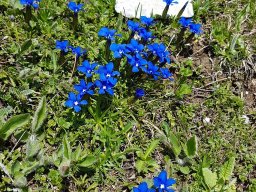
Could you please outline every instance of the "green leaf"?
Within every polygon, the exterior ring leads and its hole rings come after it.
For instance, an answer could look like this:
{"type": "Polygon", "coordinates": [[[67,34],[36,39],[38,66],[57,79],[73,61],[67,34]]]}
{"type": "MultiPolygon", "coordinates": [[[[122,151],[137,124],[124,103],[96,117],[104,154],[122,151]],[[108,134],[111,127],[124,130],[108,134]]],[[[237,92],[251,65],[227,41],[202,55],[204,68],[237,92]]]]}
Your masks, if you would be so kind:
{"type": "Polygon", "coordinates": [[[79,161],[79,160],[82,150],[80,145],[78,145],[78,146],[72,155],[72,160],[75,161],[79,161]]]}
{"type": "Polygon", "coordinates": [[[145,161],[139,160],[137,162],[136,160],[135,167],[137,169],[138,173],[141,173],[144,169],[145,171],[145,165],[146,167],[145,161]]]}
{"type": "Polygon", "coordinates": [[[20,49],[18,53],[18,56],[22,55],[25,51],[29,49],[29,48],[32,44],[32,40],[30,39],[26,41],[22,44],[20,49]]]}
{"type": "Polygon", "coordinates": [[[53,51],[52,54],[52,58],[53,70],[55,74],[57,70],[57,57],[55,53],[53,51]]]}
{"type": "Polygon", "coordinates": [[[211,170],[207,168],[203,168],[202,171],[203,176],[205,184],[207,185],[209,189],[212,189],[217,183],[217,175],[216,173],[211,171],[211,170]]]}
{"type": "Polygon", "coordinates": [[[172,149],[176,157],[179,156],[180,152],[181,154],[181,149],[182,149],[178,140],[176,136],[171,132],[170,132],[169,136],[169,140],[172,146],[172,149]]]}
{"type": "Polygon", "coordinates": [[[181,84],[180,88],[176,91],[176,96],[180,98],[181,98],[185,95],[187,95],[191,93],[192,91],[192,90],[191,86],[190,86],[186,84],[181,84]]]}
{"type": "Polygon", "coordinates": [[[194,157],[196,155],[197,151],[197,138],[198,137],[194,136],[188,140],[186,144],[186,152],[188,157],[194,157]]]}
{"type": "Polygon", "coordinates": [[[92,155],[88,155],[82,162],[78,164],[78,166],[83,167],[88,167],[94,164],[97,160],[97,158],[96,157],[92,155]]]}
{"type": "Polygon", "coordinates": [[[37,132],[42,125],[47,116],[46,99],[47,98],[43,97],[40,102],[38,107],[33,118],[32,125],[32,132],[35,133],[37,132]]]}
{"type": "Polygon", "coordinates": [[[23,174],[19,173],[20,174],[15,175],[14,180],[14,186],[21,188],[27,186],[27,180],[25,176],[23,174]]]}
{"type": "Polygon", "coordinates": [[[40,145],[38,140],[35,135],[31,135],[28,140],[26,146],[26,155],[27,159],[34,157],[37,153],[38,155],[38,153],[40,149],[40,145]]]}
{"type": "Polygon", "coordinates": [[[21,127],[28,123],[29,119],[30,119],[30,115],[28,114],[21,114],[10,118],[0,129],[0,138],[4,139],[2,140],[7,140],[10,135],[17,129],[20,127],[21,127]]]}
{"type": "Polygon", "coordinates": [[[179,168],[182,173],[187,175],[188,174],[190,173],[190,168],[188,166],[182,167],[184,166],[180,166],[179,168]]]}
{"type": "Polygon", "coordinates": [[[221,169],[220,174],[220,178],[222,178],[226,181],[227,181],[231,178],[235,164],[235,157],[231,157],[227,162],[225,162],[221,169]]]}
{"type": "Polygon", "coordinates": [[[187,68],[183,67],[182,69],[181,67],[180,73],[182,76],[187,77],[192,76],[193,72],[190,68],[187,68]]]}
{"type": "Polygon", "coordinates": [[[147,158],[157,147],[159,143],[159,140],[153,140],[147,149],[145,153],[143,158],[144,160],[147,159],[147,158]]]}
{"type": "Polygon", "coordinates": [[[64,136],[63,141],[62,145],[63,143],[63,157],[69,160],[71,160],[71,151],[72,153],[70,146],[70,144],[67,138],[67,136],[64,136]]]}

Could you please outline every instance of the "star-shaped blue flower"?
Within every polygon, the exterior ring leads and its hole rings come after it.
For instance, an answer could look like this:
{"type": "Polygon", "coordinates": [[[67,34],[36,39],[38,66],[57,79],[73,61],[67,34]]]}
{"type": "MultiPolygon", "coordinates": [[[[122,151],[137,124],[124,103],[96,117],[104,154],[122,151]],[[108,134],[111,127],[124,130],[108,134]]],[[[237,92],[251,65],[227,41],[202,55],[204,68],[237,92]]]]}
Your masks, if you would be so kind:
{"type": "Polygon", "coordinates": [[[86,50],[81,48],[80,46],[74,47],[70,46],[71,49],[73,54],[74,54],[78,57],[82,56],[83,55],[87,52],[86,50]]]}
{"type": "Polygon", "coordinates": [[[98,36],[106,38],[108,40],[112,41],[116,38],[113,37],[118,36],[122,36],[119,34],[115,34],[116,32],[116,30],[107,28],[108,27],[102,27],[98,33],[98,36]]]}
{"type": "Polygon", "coordinates": [[[81,95],[76,95],[75,93],[71,92],[70,91],[69,96],[68,100],[65,102],[65,106],[71,108],[72,108],[76,111],[74,112],[79,112],[81,109],[81,105],[86,105],[89,103],[85,100],[82,100],[82,99],[81,95]]]}
{"type": "Polygon", "coordinates": [[[178,2],[174,0],[164,0],[162,1],[166,2],[167,6],[168,5],[178,4],[178,2]]]}
{"type": "Polygon", "coordinates": [[[159,57],[159,59],[160,63],[165,62],[170,63],[171,59],[170,61],[170,52],[166,50],[166,48],[164,44],[163,43],[159,44],[157,43],[153,43],[155,44],[148,45],[148,47],[149,51],[153,53],[155,55],[159,57]]]}
{"type": "Polygon", "coordinates": [[[74,85],[74,89],[82,96],[86,95],[84,94],[93,95],[94,93],[94,91],[92,89],[94,85],[92,82],[86,83],[85,80],[80,80],[80,83],[76,85],[74,85]]]}
{"type": "Polygon", "coordinates": [[[182,27],[186,28],[190,27],[189,26],[192,22],[192,18],[189,18],[181,17],[179,21],[179,23],[180,23],[182,27]]]}
{"type": "Polygon", "coordinates": [[[153,34],[151,33],[153,32],[150,32],[143,28],[141,28],[141,30],[139,32],[139,36],[146,41],[148,41],[154,38],[153,34]]]}
{"type": "Polygon", "coordinates": [[[146,65],[147,63],[148,62],[139,55],[135,56],[128,56],[127,59],[128,57],[128,62],[132,67],[132,72],[139,72],[139,69],[146,65]]]}
{"type": "Polygon", "coordinates": [[[83,4],[77,4],[74,2],[69,2],[68,4],[68,8],[75,13],[77,13],[82,10],[83,6],[83,4]]]}
{"type": "Polygon", "coordinates": [[[93,77],[92,76],[92,75],[95,69],[98,64],[96,63],[94,63],[90,64],[89,61],[85,60],[82,64],[82,66],[80,66],[77,68],[78,70],[79,71],[84,74],[85,74],[87,78],[93,77]]]}
{"type": "Polygon", "coordinates": [[[159,67],[155,65],[151,62],[148,62],[147,65],[147,67],[141,67],[145,73],[146,72],[148,74],[153,76],[154,80],[157,80],[160,74],[158,70],[159,70],[159,67]]]}
{"type": "Polygon", "coordinates": [[[138,98],[142,98],[145,94],[145,91],[143,89],[137,88],[135,92],[135,96],[138,98]]]}
{"type": "Polygon", "coordinates": [[[127,49],[131,52],[135,54],[139,54],[142,53],[142,52],[144,48],[145,47],[141,44],[139,44],[139,42],[134,39],[132,39],[130,43],[130,44],[127,45],[127,49]]]}
{"type": "Polygon", "coordinates": [[[118,76],[121,74],[117,71],[114,71],[114,64],[111,62],[110,62],[104,66],[99,66],[98,70],[97,71],[97,72],[100,76],[100,80],[103,81],[110,81],[112,84],[113,78],[113,77],[118,76]]]}
{"type": "Polygon", "coordinates": [[[114,95],[114,91],[113,88],[116,84],[117,83],[117,79],[112,78],[113,81],[112,82],[97,80],[95,81],[95,85],[99,88],[98,92],[99,94],[103,94],[107,93],[112,96],[114,95]]]}
{"type": "Polygon", "coordinates": [[[154,19],[153,18],[149,18],[145,16],[141,16],[140,19],[141,23],[147,26],[148,27],[154,24],[154,19]]]}
{"type": "Polygon", "coordinates": [[[202,26],[201,24],[195,24],[193,23],[189,25],[189,28],[192,33],[199,35],[203,33],[202,28],[201,30],[202,26]]]}
{"type": "Polygon", "coordinates": [[[130,52],[129,51],[126,47],[126,44],[117,44],[113,43],[112,45],[111,43],[110,49],[114,54],[114,58],[121,58],[126,55],[126,53],[130,52]]]}
{"type": "Polygon", "coordinates": [[[129,20],[128,20],[127,24],[129,29],[133,32],[138,32],[140,29],[140,23],[129,20]]]}
{"type": "Polygon", "coordinates": [[[161,77],[164,79],[174,80],[172,78],[173,74],[170,72],[168,68],[162,68],[160,69],[161,75],[161,77]]]}
{"type": "Polygon", "coordinates": [[[56,43],[56,47],[55,48],[60,50],[66,53],[67,51],[68,53],[69,44],[68,40],[60,41],[57,40],[56,43]]]}
{"type": "Polygon", "coordinates": [[[170,52],[168,51],[167,50],[164,44],[161,43],[159,46],[158,50],[157,51],[157,55],[159,58],[160,63],[165,62],[170,63],[171,59],[170,61],[170,52]]]}
{"type": "Polygon", "coordinates": [[[138,187],[134,187],[133,190],[133,192],[155,192],[155,190],[153,189],[149,189],[147,183],[146,182],[142,182],[138,187]]]}
{"type": "Polygon", "coordinates": [[[41,0],[20,0],[20,3],[23,5],[27,6],[31,6],[35,8],[36,9],[38,9],[39,5],[39,2],[41,2],[41,0]]]}
{"type": "Polygon", "coordinates": [[[169,188],[171,186],[177,182],[174,179],[170,178],[168,180],[167,175],[167,173],[164,169],[159,175],[159,176],[154,178],[153,181],[154,179],[154,185],[158,190],[160,192],[166,192],[164,191],[170,192],[174,192],[174,190],[169,188]]]}

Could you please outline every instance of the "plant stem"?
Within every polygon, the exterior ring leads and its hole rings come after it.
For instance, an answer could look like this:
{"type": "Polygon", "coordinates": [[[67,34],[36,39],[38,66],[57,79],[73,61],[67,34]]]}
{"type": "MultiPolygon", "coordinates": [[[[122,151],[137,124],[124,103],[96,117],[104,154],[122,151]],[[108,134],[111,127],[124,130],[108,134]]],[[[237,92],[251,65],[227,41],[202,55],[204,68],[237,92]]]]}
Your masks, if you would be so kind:
{"type": "Polygon", "coordinates": [[[76,13],[74,13],[73,18],[73,27],[75,33],[77,31],[78,23],[78,14],[76,13]]]}
{"type": "Polygon", "coordinates": [[[25,8],[24,19],[25,17],[25,21],[30,27],[30,23],[29,23],[32,17],[32,11],[31,6],[26,6],[25,8]]]}
{"type": "Polygon", "coordinates": [[[111,40],[108,39],[105,47],[105,57],[107,62],[108,62],[110,54],[110,50],[111,40]]]}
{"type": "Polygon", "coordinates": [[[167,18],[167,14],[169,9],[169,5],[166,5],[165,9],[163,11],[162,15],[162,19],[166,19],[167,18]]]}

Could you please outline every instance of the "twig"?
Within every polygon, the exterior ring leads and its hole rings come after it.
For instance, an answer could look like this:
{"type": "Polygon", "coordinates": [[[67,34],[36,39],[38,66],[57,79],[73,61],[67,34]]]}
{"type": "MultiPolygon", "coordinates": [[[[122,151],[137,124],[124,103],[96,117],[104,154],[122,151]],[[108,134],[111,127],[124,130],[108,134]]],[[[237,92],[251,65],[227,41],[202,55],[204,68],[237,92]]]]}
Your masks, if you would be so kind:
{"type": "Polygon", "coordinates": [[[226,78],[220,79],[210,83],[206,84],[206,85],[199,88],[197,89],[202,89],[211,85],[222,81],[225,81],[232,78],[228,77],[226,78]]]}

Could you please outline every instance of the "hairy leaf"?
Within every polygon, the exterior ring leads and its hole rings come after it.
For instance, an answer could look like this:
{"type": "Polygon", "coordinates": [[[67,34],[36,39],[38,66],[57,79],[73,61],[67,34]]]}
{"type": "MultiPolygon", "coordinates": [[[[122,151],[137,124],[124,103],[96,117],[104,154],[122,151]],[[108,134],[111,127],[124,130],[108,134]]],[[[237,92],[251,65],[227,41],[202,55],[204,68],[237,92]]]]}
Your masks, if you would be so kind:
{"type": "Polygon", "coordinates": [[[217,183],[217,175],[216,173],[211,171],[211,170],[207,168],[203,168],[202,171],[203,176],[205,184],[207,185],[209,189],[212,189],[217,183]]]}
{"type": "Polygon", "coordinates": [[[4,139],[4,140],[8,139],[8,138],[14,131],[20,127],[21,127],[28,123],[29,119],[30,119],[30,115],[28,114],[21,114],[16,116],[15,116],[9,119],[3,126],[3,127],[0,128],[0,138],[4,139]]]}
{"type": "Polygon", "coordinates": [[[47,98],[43,97],[40,102],[38,107],[33,118],[32,125],[32,131],[33,133],[37,132],[42,125],[47,116],[46,99],[47,98]]]}
{"type": "Polygon", "coordinates": [[[226,181],[227,181],[231,178],[233,171],[235,163],[235,157],[231,157],[222,167],[221,171],[220,172],[220,178],[222,178],[226,181]]]}

